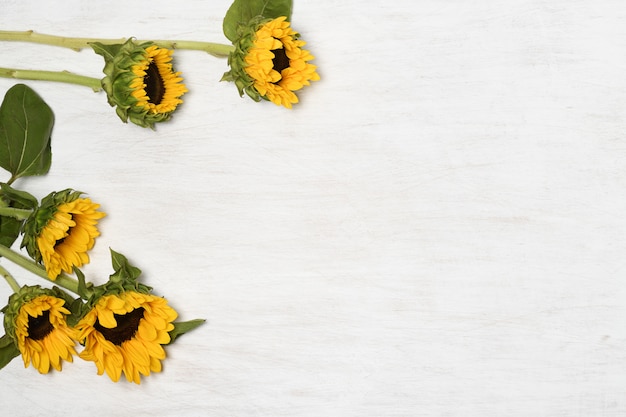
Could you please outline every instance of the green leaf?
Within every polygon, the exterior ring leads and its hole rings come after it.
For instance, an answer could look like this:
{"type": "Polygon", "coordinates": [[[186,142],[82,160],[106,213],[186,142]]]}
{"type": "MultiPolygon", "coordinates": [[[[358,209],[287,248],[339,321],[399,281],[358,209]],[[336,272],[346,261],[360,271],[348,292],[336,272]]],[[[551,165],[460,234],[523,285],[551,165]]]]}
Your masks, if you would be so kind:
{"type": "Polygon", "coordinates": [[[110,249],[112,261],[112,265],[115,272],[112,276],[118,276],[123,279],[127,279],[136,280],[140,276],[141,272],[140,268],[135,267],[130,264],[125,256],[110,249]]]}
{"type": "Polygon", "coordinates": [[[67,304],[63,307],[67,307],[71,314],[66,316],[66,320],[67,324],[71,327],[75,327],[78,322],[83,318],[84,314],[86,314],[85,308],[87,305],[81,298],[77,298],[71,304],[67,304]]]}
{"type": "Polygon", "coordinates": [[[114,59],[114,58],[119,52],[123,44],[112,44],[108,45],[97,42],[93,42],[89,44],[92,48],[94,52],[104,57],[106,63],[114,59]]]}
{"type": "Polygon", "coordinates": [[[5,201],[11,202],[10,207],[22,208],[27,209],[35,209],[38,205],[38,201],[36,197],[29,193],[25,191],[15,189],[5,183],[0,183],[0,198],[5,201]]]}
{"type": "MultiPolygon", "coordinates": [[[[34,210],[38,204],[37,199],[29,193],[14,189],[7,184],[0,182],[0,207],[5,208],[29,209],[34,210]]],[[[0,216],[0,244],[9,247],[15,242],[21,231],[24,220],[8,216],[0,216]]]]}
{"type": "Polygon", "coordinates": [[[89,287],[86,282],[84,273],[78,268],[74,266],[73,270],[76,276],[77,276],[78,284],[78,295],[81,297],[87,297],[88,295],[88,289],[90,289],[90,285],[89,287]]]}
{"type": "Polygon", "coordinates": [[[49,106],[31,89],[27,85],[17,84],[8,90],[0,107],[0,166],[10,172],[12,176],[9,183],[20,177],[46,174],[49,170],[51,163],[51,134],[54,123],[54,115],[49,106]]]}
{"type": "Polygon", "coordinates": [[[20,220],[10,217],[0,216],[0,244],[8,248],[12,246],[15,241],[18,237],[20,233],[24,220],[20,220]]]}
{"type": "Polygon", "coordinates": [[[5,334],[0,339],[0,370],[12,361],[11,360],[20,355],[19,349],[15,345],[12,339],[5,334]]]}
{"type": "Polygon", "coordinates": [[[226,37],[233,43],[240,37],[239,27],[247,25],[252,18],[259,17],[273,19],[282,16],[286,16],[288,21],[291,21],[291,17],[293,5],[293,0],[235,0],[226,13],[223,23],[223,30],[226,37]]]}
{"type": "Polygon", "coordinates": [[[184,322],[174,322],[174,329],[169,332],[170,337],[171,339],[169,343],[173,343],[179,336],[190,331],[203,324],[207,320],[201,319],[197,319],[184,322]]]}

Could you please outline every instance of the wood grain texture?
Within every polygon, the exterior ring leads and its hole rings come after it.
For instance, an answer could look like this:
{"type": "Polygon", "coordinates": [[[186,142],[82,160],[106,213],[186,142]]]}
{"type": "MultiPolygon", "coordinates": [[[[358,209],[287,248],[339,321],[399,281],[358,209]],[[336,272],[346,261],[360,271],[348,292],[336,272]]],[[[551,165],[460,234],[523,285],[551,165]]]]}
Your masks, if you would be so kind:
{"type": "MultiPolygon", "coordinates": [[[[151,131],[120,123],[104,96],[83,88],[40,82],[28,82],[55,110],[51,174],[16,183],[40,197],[68,186],[88,192],[108,213],[86,274],[102,283],[110,273],[107,247],[123,253],[145,272],[144,281],[169,299],[184,320],[204,316],[208,323],[169,347],[163,373],[147,377],[140,386],[96,376],[94,364],[78,360],[59,373],[42,376],[16,360],[0,372],[0,402],[7,415],[128,415],[244,417],[399,416],[616,417],[626,415],[626,198],[626,6],[619,0],[393,1],[295,2],[293,23],[315,56],[322,80],[303,92],[300,104],[292,111],[239,98],[233,85],[218,82],[227,63],[199,52],[179,51],[175,58],[190,90],[173,121],[151,131]]],[[[3,1],[1,29],[36,31],[70,36],[164,38],[222,41],[221,20],[230,2],[184,1],[3,1]]],[[[64,70],[99,76],[103,64],[95,54],[42,46],[2,43],[1,65],[64,70]]],[[[26,273],[11,269],[22,283],[34,282],[26,273]]],[[[0,92],[15,82],[0,79],[0,92]]],[[[0,298],[10,295],[7,286],[0,288],[0,298]]]]}

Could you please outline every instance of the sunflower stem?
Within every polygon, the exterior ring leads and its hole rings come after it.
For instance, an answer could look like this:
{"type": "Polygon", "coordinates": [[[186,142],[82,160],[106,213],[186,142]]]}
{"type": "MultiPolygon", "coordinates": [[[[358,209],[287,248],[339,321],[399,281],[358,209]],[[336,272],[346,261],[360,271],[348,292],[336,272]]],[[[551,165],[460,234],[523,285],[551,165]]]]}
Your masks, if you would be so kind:
{"type": "MultiPolygon", "coordinates": [[[[68,48],[78,51],[89,47],[91,43],[97,42],[108,45],[125,43],[126,39],[110,39],[88,38],[66,37],[37,33],[31,30],[27,31],[0,31],[0,41],[11,41],[35,43],[68,48]]],[[[229,45],[207,42],[179,40],[152,40],[158,45],[166,48],[177,49],[197,50],[204,51],[217,57],[227,57],[234,47],[229,45]]],[[[137,42],[146,42],[138,40],[137,42]]]]}
{"type": "Polygon", "coordinates": [[[45,269],[40,265],[34,261],[22,255],[3,245],[0,245],[0,256],[4,257],[10,261],[24,268],[30,272],[63,288],[76,294],[78,294],[79,288],[79,282],[75,279],[63,273],[59,274],[55,280],[49,278],[45,269]]]}
{"type": "Polygon", "coordinates": [[[17,293],[20,289],[21,288],[20,286],[14,278],[5,268],[0,265],[0,273],[4,278],[7,282],[13,291],[13,292],[17,293]]]}
{"type": "Polygon", "coordinates": [[[21,209],[9,207],[0,207],[0,216],[10,217],[14,218],[18,220],[24,220],[28,218],[33,211],[29,209],[21,209]]]}
{"type": "Polygon", "coordinates": [[[164,48],[182,50],[192,50],[203,51],[217,57],[224,58],[229,56],[230,52],[235,50],[234,46],[230,45],[207,42],[178,40],[157,40],[153,42],[164,48]]]}
{"type": "Polygon", "coordinates": [[[79,75],[66,71],[62,71],[58,72],[54,71],[27,70],[23,69],[6,68],[0,67],[0,77],[9,78],[29,80],[39,80],[61,82],[80,85],[90,87],[95,93],[102,89],[100,79],[79,75]]]}
{"type": "Polygon", "coordinates": [[[112,43],[124,43],[126,39],[109,39],[104,42],[102,39],[90,38],[82,38],[66,37],[51,35],[37,33],[31,30],[26,31],[0,31],[0,40],[7,41],[28,42],[63,47],[78,51],[87,47],[88,47],[90,42],[112,43]]]}

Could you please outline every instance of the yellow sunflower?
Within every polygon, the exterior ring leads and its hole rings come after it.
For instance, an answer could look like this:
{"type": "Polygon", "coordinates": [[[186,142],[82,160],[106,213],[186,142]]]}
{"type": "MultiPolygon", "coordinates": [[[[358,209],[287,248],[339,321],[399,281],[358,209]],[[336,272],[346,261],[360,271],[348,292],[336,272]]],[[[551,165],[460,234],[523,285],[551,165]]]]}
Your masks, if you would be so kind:
{"type": "Polygon", "coordinates": [[[137,99],[135,105],[153,114],[160,113],[169,113],[175,110],[177,106],[183,102],[180,98],[187,90],[180,76],[181,72],[174,72],[171,65],[173,50],[161,48],[155,45],[153,45],[145,49],[145,56],[142,61],[132,66],[132,71],[136,78],[130,83],[130,88],[133,89],[132,96],[137,99]]]}
{"type": "Polygon", "coordinates": [[[78,333],[77,338],[85,347],[79,356],[83,359],[95,362],[99,376],[105,372],[116,383],[123,372],[127,380],[140,384],[140,375],[148,376],[152,372],[161,372],[161,361],[167,356],[162,346],[170,342],[169,332],[174,329],[173,321],[178,317],[176,311],[169,307],[165,299],[149,294],[132,291],[128,291],[118,294],[104,295],[97,300],[92,308],[79,322],[76,327],[78,333]]]}
{"type": "Polygon", "coordinates": [[[42,206],[26,221],[24,239],[22,246],[26,246],[29,253],[37,261],[43,263],[50,279],[54,280],[61,272],[72,273],[74,267],[79,267],[89,262],[88,251],[92,249],[95,243],[95,238],[100,235],[97,226],[98,220],[105,216],[105,213],[98,211],[99,204],[94,203],[88,198],[79,198],[80,193],[72,190],[65,190],[61,192],[51,194],[42,201],[42,206]]]}
{"type": "Polygon", "coordinates": [[[285,16],[275,18],[259,23],[253,20],[250,25],[253,29],[243,36],[235,45],[235,50],[229,58],[231,70],[224,75],[223,80],[234,81],[242,95],[244,90],[250,97],[256,100],[262,98],[291,109],[293,104],[298,103],[299,99],[294,92],[299,90],[320,78],[316,71],[317,67],[307,62],[314,59],[310,52],[302,48],[306,43],[299,39],[299,34],[292,29],[285,16]]]}
{"type": "Polygon", "coordinates": [[[51,366],[60,372],[62,359],[72,363],[72,356],[76,354],[74,347],[73,330],[67,326],[65,318],[70,312],[62,306],[66,303],[63,299],[48,295],[40,295],[22,305],[15,319],[15,336],[18,348],[22,356],[26,368],[31,363],[40,373],[45,374],[49,372],[51,366]]]}
{"type": "Polygon", "coordinates": [[[103,56],[105,60],[105,66],[103,70],[106,76],[102,79],[102,85],[107,94],[109,104],[115,107],[117,115],[125,122],[130,121],[142,127],[153,127],[155,123],[169,120],[172,114],[183,101],[181,97],[188,91],[182,81],[181,72],[174,71],[172,63],[173,50],[159,47],[151,41],[138,43],[131,38],[123,44],[107,45],[95,42],[91,44],[95,52],[103,56]]]}

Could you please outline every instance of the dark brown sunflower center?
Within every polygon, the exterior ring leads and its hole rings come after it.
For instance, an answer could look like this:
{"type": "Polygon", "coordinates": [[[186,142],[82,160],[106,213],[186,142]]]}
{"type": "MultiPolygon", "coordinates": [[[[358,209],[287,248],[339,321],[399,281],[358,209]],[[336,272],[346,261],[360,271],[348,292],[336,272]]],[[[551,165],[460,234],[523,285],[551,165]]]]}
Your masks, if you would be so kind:
{"type": "Polygon", "coordinates": [[[109,328],[103,327],[97,319],[93,327],[100,332],[106,340],[118,346],[119,346],[124,342],[134,337],[138,329],[139,323],[144,316],[144,308],[140,307],[124,315],[113,314],[118,326],[114,328],[109,328]]]}
{"type": "Polygon", "coordinates": [[[144,78],[144,82],[146,85],[145,90],[148,97],[148,102],[156,105],[161,103],[165,93],[165,86],[164,81],[155,62],[151,62],[149,65],[144,78]]]}
{"type": "Polygon", "coordinates": [[[283,48],[271,50],[275,57],[272,59],[273,65],[273,69],[277,71],[278,73],[282,73],[282,71],[290,66],[290,61],[286,54],[284,46],[283,48]]]}
{"type": "Polygon", "coordinates": [[[49,319],[49,311],[47,310],[42,312],[42,315],[36,317],[28,316],[28,337],[33,340],[41,340],[47,336],[54,328],[49,319]]]}

